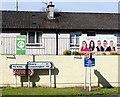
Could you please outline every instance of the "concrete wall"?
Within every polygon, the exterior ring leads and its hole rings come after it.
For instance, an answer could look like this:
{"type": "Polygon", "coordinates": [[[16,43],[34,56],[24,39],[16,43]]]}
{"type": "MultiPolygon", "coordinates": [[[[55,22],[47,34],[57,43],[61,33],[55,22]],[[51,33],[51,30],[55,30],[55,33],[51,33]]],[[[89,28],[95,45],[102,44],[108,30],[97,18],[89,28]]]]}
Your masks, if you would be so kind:
{"type": "MultiPolygon", "coordinates": [[[[84,56],[82,56],[82,59],[79,59],[79,55],[76,59],[75,56],[36,56],[36,61],[51,61],[53,62],[56,69],[52,70],[52,87],[56,86],[57,87],[68,87],[79,86],[83,86],[84,84],[84,60],[84,56]]],[[[98,86],[98,85],[98,81],[100,83],[99,85],[102,86],[118,86],[118,58],[117,54],[116,56],[111,55],[111,56],[106,55],[102,56],[102,55],[97,56],[98,55],[94,56],[96,59],[96,66],[91,68],[92,72],[92,85],[94,86],[98,86]]],[[[9,68],[9,65],[12,64],[25,64],[29,61],[31,61],[33,60],[33,56],[23,56],[25,55],[17,56],[16,54],[15,58],[11,55],[0,55],[0,60],[3,60],[1,61],[0,62],[0,86],[15,86],[16,82],[16,78],[13,74],[13,70],[9,68]]],[[[32,77],[31,75],[31,80],[30,85],[35,84],[38,86],[49,86],[49,75],[48,70],[35,70],[35,72],[32,77]]],[[[22,77],[22,81],[26,81],[22,84],[24,84],[24,86],[28,85],[27,78],[28,77],[22,77]]],[[[17,77],[17,85],[20,86],[21,84],[21,79],[18,75],[17,77]]],[[[89,68],[87,68],[87,84],[89,81],[89,68]]]]}

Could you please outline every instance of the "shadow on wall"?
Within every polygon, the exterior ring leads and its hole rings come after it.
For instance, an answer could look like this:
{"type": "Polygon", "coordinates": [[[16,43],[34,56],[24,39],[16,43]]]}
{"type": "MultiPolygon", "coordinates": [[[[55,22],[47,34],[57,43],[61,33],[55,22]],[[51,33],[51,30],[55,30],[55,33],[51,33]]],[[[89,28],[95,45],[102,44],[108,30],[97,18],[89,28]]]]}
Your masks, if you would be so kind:
{"type": "Polygon", "coordinates": [[[94,70],[94,74],[97,76],[98,80],[98,86],[100,86],[100,83],[103,87],[112,88],[114,87],[102,76],[104,75],[100,75],[102,74],[97,70],[94,70]]]}
{"type": "MultiPolygon", "coordinates": [[[[49,70],[48,69],[46,70],[40,69],[42,70],[34,70],[34,74],[30,77],[30,82],[32,82],[32,87],[35,87],[36,86],[36,82],[39,82],[40,80],[40,76],[48,75],[48,79],[49,77],[49,70]]],[[[59,72],[58,68],[54,68],[53,70],[52,68],[51,75],[55,76],[54,77],[54,88],[56,88],[56,74],[57,76],[59,72]]],[[[26,76],[21,76],[21,86],[23,86],[23,82],[28,82],[28,77],[26,76]]]]}

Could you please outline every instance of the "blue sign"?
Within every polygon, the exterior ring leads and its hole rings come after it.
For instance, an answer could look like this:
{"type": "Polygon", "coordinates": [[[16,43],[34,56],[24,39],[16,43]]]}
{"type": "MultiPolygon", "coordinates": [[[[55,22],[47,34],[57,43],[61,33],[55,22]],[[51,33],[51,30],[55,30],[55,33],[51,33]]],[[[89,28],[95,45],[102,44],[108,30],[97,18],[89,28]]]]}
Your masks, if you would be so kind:
{"type": "Polygon", "coordinates": [[[85,58],[84,61],[84,67],[90,67],[95,66],[95,59],[93,58],[94,59],[85,58]]]}

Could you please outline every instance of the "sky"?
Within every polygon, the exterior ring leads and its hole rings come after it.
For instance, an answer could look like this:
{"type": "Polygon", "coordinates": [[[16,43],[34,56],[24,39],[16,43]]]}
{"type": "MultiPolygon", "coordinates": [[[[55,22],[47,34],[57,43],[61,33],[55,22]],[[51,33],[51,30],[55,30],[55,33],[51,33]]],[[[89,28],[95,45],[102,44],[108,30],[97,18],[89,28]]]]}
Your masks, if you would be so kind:
{"type": "MultiPolygon", "coordinates": [[[[62,12],[92,12],[107,13],[118,13],[119,11],[119,0],[65,0],[67,1],[63,0],[52,0],[54,5],[55,5],[55,9],[56,9],[62,12]]],[[[45,2],[49,2],[49,0],[19,0],[17,1],[19,1],[19,11],[41,11],[45,10],[46,6],[45,2]]],[[[9,1],[1,0],[2,3],[1,4],[0,10],[16,10],[16,2],[17,0],[10,0],[9,1]]]]}

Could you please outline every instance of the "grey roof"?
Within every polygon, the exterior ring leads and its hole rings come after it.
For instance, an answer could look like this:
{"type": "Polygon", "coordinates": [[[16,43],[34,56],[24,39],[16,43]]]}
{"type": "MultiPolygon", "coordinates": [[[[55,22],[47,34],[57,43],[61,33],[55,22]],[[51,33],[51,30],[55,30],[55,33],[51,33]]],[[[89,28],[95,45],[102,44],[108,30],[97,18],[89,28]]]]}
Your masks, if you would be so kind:
{"type": "Polygon", "coordinates": [[[120,14],[114,13],[85,13],[67,12],[59,12],[55,13],[55,19],[51,20],[50,21],[47,17],[47,12],[41,12],[23,11],[2,11],[2,28],[25,28],[25,29],[29,28],[42,29],[91,29],[108,30],[117,30],[119,29],[118,24],[118,15],[120,14]]]}

